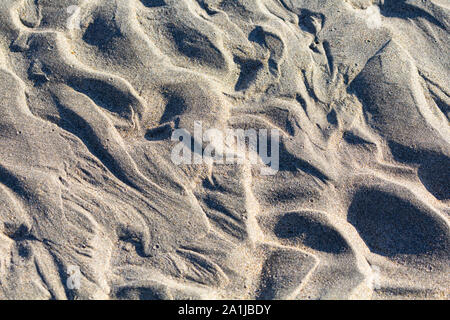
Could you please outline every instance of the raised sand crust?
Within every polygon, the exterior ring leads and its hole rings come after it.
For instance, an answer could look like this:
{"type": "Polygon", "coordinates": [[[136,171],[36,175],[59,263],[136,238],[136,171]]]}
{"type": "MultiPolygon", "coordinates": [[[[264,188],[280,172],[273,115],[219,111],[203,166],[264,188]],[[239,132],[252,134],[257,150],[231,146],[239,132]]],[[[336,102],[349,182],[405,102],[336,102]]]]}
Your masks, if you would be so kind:
{"type": "Polygon", "coordinates": [[[0,299],[187,299],[334,299],[449,298],[450,267],[450,161],[449,4],[443,0],[88,0],[0,0],[0,299]],[[171,160],[171,133],[176,127],[192,131],[195,120],[210,128],[278,129],[280,133],[280,162],[277,174],[263,176],[251,163],[175,165],[171,160]],[[79,273],[79,283],[70,282],[75,271],[79,273]]]}

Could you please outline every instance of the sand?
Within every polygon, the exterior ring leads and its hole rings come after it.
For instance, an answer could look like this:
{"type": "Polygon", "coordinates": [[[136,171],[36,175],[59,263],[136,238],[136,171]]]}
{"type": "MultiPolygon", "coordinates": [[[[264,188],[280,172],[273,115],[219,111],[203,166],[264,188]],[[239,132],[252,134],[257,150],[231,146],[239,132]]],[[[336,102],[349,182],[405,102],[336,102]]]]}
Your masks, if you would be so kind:
{"type": "Polygon", "coordinates": [[[440,0],[88,0],[0,0],[0,299],[450,299],[450,125],[449,1],[440,0]],[[262,163],[242,162],[223,164],[216,161],[176,165],[172,160],[172,133],[181,128],[191,133],[197,120],[206,128],[279,131],[279,170],[271,175],[261,174],[262,163]]]}

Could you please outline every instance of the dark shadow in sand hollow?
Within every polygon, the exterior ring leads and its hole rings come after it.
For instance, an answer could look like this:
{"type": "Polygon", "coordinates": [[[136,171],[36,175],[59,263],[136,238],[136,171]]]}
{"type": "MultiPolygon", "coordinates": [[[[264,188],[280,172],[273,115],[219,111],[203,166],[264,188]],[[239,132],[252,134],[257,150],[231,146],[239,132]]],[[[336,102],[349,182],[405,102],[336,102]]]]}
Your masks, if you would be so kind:
{"type": "Polygon", "coordinates": [[[438,218],[432,216],[431,213],[412,204],[408,201],[386,191],[375,189],[363,188],[355,194],[348,212],[348,220],[356,229],[371,251],[384,256],[395,256],[401,254],[421,255],[448,248],[448,231],[442,223],[439,223],[438,218]]]}

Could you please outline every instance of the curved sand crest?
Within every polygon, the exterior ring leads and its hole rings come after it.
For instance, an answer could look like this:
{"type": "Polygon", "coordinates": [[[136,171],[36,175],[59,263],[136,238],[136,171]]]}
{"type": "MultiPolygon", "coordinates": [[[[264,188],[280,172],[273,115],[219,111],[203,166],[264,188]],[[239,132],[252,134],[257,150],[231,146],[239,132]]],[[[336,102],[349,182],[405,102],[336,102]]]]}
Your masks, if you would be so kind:
{"type": "Polygon", "coordinates": [[[231,298],[246,299],[449,298],[449,186],[450,176],[448,7],[441,1],[395,1],[175,0],[55,1],[3,0],[0,5],[0,264],[0,298],[11,299],[96,299],[109,298],[136,299],[231,298]],[[279,173],[267,177],[249,163],[229,165],[175,165],[171,160],[171,132],[178,127],[192,132],[196,120],[206,128],[278,129],[281,133],[279,173]],[[77,267],[80,272],[80,284],[74,290],[68,283],[77,267]]]}

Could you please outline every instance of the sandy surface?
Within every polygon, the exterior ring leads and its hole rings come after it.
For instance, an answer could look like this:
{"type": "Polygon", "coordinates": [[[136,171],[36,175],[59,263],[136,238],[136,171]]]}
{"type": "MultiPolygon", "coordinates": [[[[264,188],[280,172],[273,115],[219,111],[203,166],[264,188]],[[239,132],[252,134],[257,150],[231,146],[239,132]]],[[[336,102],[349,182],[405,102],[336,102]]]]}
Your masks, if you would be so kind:
{"type": "Polygon", "coordinates": [[[394,299],[398,298],[449,299],[450,266],[450,127],[449,38],[450,4],[447,0],[98,0],[0,0],[0,299],[394,299]],[[209,128],[277,129],[280,133],[280,166],[276,175],[261,175],[258,166],[248,163],[175,165],[171,159],[173,130],[183,128],[191,132],[196,120],[209,128]]]}

